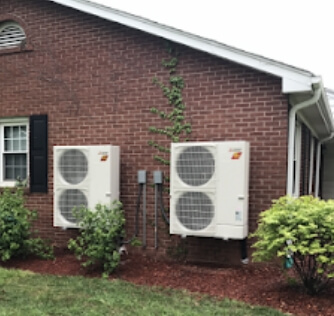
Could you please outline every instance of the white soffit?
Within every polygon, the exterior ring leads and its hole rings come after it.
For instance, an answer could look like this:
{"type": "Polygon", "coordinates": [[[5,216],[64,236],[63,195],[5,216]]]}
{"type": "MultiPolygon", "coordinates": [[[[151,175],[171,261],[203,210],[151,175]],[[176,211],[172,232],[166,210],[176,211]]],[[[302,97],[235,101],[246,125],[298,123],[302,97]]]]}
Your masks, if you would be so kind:
{"type": "Polygon", "coordinates": [[[111,21],[161,37],[190,47],[239,64],[273,75],[282,79],[282,93],[291,93],[312,91],[312,79],[315,75],[305,70],[297,68],[254,54],[211,40],[161,24],[152,21],[141,17],[137,16],[86,0],[49,0],[56,3],[111,21]]]}

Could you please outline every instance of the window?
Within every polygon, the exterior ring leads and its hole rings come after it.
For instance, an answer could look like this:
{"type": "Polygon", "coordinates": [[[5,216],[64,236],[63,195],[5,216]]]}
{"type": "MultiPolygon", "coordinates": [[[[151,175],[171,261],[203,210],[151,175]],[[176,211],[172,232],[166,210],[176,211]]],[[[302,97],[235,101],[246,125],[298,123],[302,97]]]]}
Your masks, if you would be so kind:
{"type": "Polygon", "coordinates": [[[0,50],[2,49],[13,48],[18,47],[25,41],[26,37],[24,30],[17,23],[13,21],[8,21],[0,23],[0,50]]]}
{"type": "Polygon", "coordinates": [[[18,179],[24,180],[29,179],[28,185],[32,193],[48,193],[48,117],[44,114],[33,115],[28,118],[0,118],[0,187],[14,187],[18,179]]]}
{"type": "Polygon", "coordinates": [[[0,186],[14,186],[17,180],[24,180],[28,178],[28,124],[29,120],[24,118],[22,119],[4,119],[0,120],[0,186]]]}

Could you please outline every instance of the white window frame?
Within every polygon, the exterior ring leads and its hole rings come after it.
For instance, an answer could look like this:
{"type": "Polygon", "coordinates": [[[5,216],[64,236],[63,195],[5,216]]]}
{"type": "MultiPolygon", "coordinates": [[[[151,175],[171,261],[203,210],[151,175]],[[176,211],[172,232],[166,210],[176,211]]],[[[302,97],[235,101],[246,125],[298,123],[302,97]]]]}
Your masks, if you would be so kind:
{"type": "Polygon", "coordinates": [[[4,177],[4,156],[5,152],[4,147],[4,131],[5,127],[10,126],[26,126],[27,137],[26,142],[26,150],[21,152],[26,154],[27,156],[27,181],[29,178],[29,119],[27,118],[6,118],[4,119],[0,119],[0,187],[13,187],[17,184],[17,180],[5,180],[4,177]]]}

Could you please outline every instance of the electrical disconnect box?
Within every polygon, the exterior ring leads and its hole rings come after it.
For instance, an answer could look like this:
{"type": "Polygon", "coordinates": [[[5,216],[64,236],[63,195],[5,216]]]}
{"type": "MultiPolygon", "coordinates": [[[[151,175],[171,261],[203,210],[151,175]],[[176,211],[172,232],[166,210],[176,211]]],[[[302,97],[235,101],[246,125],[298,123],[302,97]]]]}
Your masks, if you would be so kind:
{"type": "Polygon", "coordinates": [[[153,176],[154,184],[162,184],[163,179],[162,172],[162,171],[157,170],[159,171],[154,171],[153,176]]]}
{"type": "Polygon", "coordinates": [[[138,183],[141,184],[145,184],[146,182],[146,170],[139,170],[138,173],[138,183]]]}

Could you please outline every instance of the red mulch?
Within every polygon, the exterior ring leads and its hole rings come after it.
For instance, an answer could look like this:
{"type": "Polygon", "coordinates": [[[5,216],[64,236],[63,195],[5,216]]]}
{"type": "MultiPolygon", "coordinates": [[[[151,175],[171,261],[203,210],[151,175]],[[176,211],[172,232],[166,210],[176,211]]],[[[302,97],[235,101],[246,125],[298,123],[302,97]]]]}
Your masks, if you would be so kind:
{"type": "MultiPolygon", "coordinates": [[[[307,296],[302,287],[295,285],[289,285],[281,269],[272,265],[250,263],[249,265],[227,266],[200,265],[158,261],[140,254],[130,254],[123,257],[120,267],[111,278],[117,278],[137,284],[152,285],[183,289],[195,292],[205,293],[220,298],[226,297],[257,305],[269,306],[294,315],[320,316],[334,316],[334,287],[333,283],[326,292],[316,297],[307,296]]],[[[13,260],[2,264],[2,266],[27,270],[44,274],[69,275],[82,275],[88,277],[95,277],[100,275],[101,271],[84,270],[73,255],[68,253],[59,253],[54,260],[47,261],[34,258],[22,260],[13,260]]]]}

